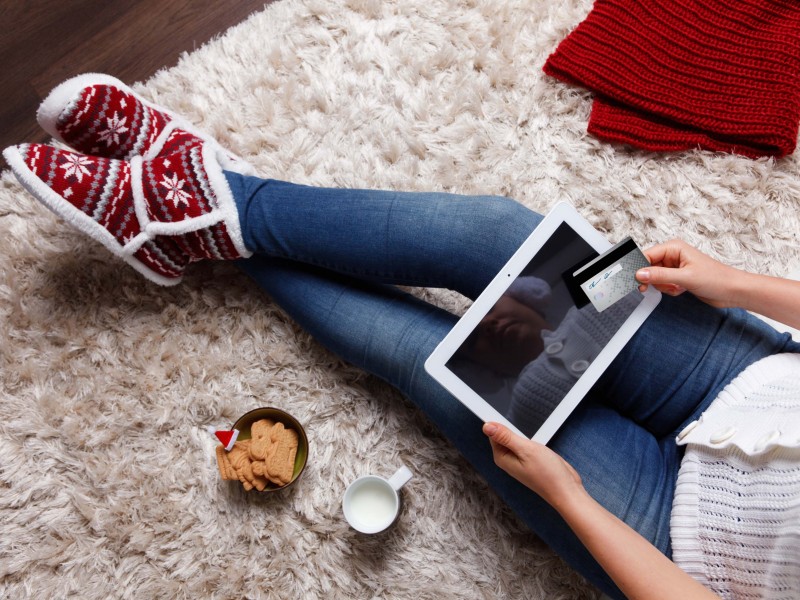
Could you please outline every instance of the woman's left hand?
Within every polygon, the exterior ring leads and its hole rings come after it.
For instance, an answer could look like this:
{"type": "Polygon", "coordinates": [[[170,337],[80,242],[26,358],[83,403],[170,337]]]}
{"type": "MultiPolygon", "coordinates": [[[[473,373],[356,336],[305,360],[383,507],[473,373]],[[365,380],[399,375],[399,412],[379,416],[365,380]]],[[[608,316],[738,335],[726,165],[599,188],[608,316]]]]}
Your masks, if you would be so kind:
{"type": "Polygon", "coordinates": [[[536,493],[557,510],[567,501],[576,497],[576,492],[585,493],[580,477],[573,467],[548,447],[518,435],[499,423],[490,422],[483,425],[483,431],[489,438],[496,465],[536,493]]]}

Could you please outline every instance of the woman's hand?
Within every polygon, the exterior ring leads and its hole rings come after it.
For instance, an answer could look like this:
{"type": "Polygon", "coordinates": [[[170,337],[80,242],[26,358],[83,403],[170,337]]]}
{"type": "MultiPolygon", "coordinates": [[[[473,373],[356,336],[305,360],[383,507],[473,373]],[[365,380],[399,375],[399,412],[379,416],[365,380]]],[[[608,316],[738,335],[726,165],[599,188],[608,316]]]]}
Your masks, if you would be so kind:
{"type": "Polygon", "coordinates": [[[575,498],[585,492],[579,475],[565,460],[546,446],[517,435],[501,424],[490,422],[483,425],[483,430],[489,439],[496,465],[535,492],[558,511],[564,502],[575,498]]]}
{"type": "Polygon", "coordinates": [[[648,285],[652,285],[661,292],[675,297],[687,290],[703,301],[715,307],[722,308],[741,305],[737,294],[738,285],[747,274],[742,271],[726,265],[712,258],[681,240],[672,240],[666,243],[655,245],[644,252],[652,266],[641,269],[636,273],[636,278],[641,284],[639,290],[644,292],[648,285]]]}

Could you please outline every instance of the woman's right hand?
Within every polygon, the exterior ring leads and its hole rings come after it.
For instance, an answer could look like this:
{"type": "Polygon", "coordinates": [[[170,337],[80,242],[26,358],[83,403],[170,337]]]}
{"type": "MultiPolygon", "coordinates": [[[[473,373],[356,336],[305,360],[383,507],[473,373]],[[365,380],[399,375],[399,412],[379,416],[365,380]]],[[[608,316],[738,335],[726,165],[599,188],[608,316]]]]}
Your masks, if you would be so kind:
{"type": "Polygon", "coordinates": [[[681,240],[673,240],[648,248],[644,253],[651,262],[651,266],[638,270],[635,277],[640,284],[639,290],[644,292],[648,285],[652,285],[661,292],[673,296],[689,291],[701,300],[718,308],[741,306],[741,301],[738,297],[739,282],[747,276],[745,272],[721,263],[681,240]]]}

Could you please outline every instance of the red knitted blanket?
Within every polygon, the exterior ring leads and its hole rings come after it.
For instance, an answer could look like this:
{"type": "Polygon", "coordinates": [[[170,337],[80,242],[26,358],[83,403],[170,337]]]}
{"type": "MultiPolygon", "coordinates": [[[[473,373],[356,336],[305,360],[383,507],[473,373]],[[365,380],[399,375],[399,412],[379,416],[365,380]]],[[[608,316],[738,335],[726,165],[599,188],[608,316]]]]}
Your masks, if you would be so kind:
{"type": "Polygon", "coordinates": [[[597,0],[590,14],[558,47],[545,63],[544,72],[566,82],[580,84],[596,93],[587,131],[599,138],[656,151],[675,151],[695,148],[731,152],[751,157],[790,155],[795,149],[800,121],[800,0],[597,0]]]}

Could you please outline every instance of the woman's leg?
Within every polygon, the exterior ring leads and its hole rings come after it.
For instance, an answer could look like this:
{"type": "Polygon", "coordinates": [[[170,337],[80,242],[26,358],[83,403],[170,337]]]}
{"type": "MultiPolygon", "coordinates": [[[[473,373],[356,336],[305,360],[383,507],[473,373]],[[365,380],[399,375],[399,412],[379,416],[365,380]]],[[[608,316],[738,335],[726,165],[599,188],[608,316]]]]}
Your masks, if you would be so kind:
{"type": "MultiPolygon", "coordinates": [[[[557,513],[537,496],[495,466],[489,445],[481,431],[482,422],[427,374],[422,364],[455,323],[456,317],[389,285],[373,283],[284,259],[256,256],[238,263],[297,323],[338,356],[391,383],[420,408],[511,508],[544,541],[580,573],[612,597],[623,597],[557,513]]],[[[590,493],[662,550],[668,552],[668,518],[677,464],[673,449],[662,447],[649,433],[606,406],[588,405],[580,407],[549,444],[577,469],[590,493]]]]}
{"type": "Polygon", "coordinates": [[[496,197],[319,188],[226,173],[238,209],[245,246],[257,254],[293,260],[363,279],[401,285],[449,288],[475,299],[543,218],[511,199],[496,197]]]}
{"type": "Polygon", "coordinates": [[[740,309],[715,309],[688,294],[677,297],[663,296],[658,307],[607,370],[590,393],[590,397],[611,407],[644,427],[658,438],[671,440],[689,422],[697,418],[727,384],[749,365],[767,356],[782,352],[799,352],[800,348],[786,333],[779,333],[761,320],[740,309]]]}

